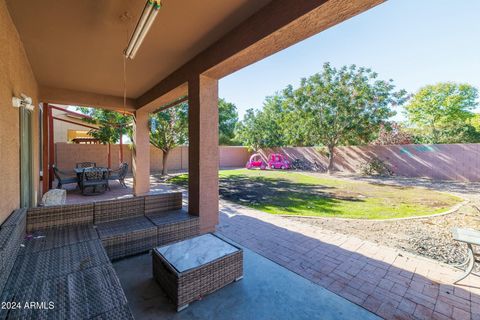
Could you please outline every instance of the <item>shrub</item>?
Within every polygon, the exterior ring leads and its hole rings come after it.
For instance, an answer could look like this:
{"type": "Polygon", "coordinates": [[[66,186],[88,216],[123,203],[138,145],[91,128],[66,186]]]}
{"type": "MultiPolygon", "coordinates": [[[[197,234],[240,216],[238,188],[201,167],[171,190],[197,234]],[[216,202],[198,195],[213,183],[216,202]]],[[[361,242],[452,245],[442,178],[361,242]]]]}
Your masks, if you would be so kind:
{"type": "Polygon", "coordinates": [[[362,174],[371,176],[373,175],[386,176],[390,176],[394,175],[394,173],[390,168],[386,162],[376,157],[363,164],[360,168],[362,174]]]}

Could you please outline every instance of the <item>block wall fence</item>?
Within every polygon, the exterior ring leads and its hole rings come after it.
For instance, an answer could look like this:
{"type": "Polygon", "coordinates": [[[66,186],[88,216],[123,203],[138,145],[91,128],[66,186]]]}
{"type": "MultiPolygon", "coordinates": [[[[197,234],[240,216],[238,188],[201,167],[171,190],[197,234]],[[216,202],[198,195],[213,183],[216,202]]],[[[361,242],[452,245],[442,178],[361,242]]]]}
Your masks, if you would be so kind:
{"type": "MultiPolygon", "coordinates": [[[[60,169],[67,170],[75,167],[76,162],[92,161],[96,162],[97,166],[102,166],[106,167],[108,163],[108,146],[100,144],[85,144],[55,143],[55,162],[60,169]]],[[[246,147],[228,146],[220,146],[220,168],[237,167],[244,167],[251,154],[246,147]]],[[[184,170],[188,169],[188,146],[182,146],[172,150],[169,155],[167,165],[169,170],[184,170]]],[[[161,150],[151,146],[150,151],[150,164],[151,172],[158,172],[162,170],[163,166],[163,155],[161,150]]],[[[120,144],[111,145],[111,168],[117,168],[120,162],[120,144]]],[[[132,151],[130,145],[123,145],[123,160],[129,164],[129,169],[131,172],[132,164],[132,151]]]]}
{"type": "MultiPolygon", "coordinates": [[[[360,146],[338,147],[335,152],[335,169],[341,172],[356,174],[361,173],[361,166],[376,157],[388,164],[397,176],[427,178],[438,180],[473,181],[480,181],[480,144],[452,144],[422,145],[413,145],[369,146],[360,146]]],[[[328,165],[328,159],[322,148],[308,147],[299,148],[289,147],[262,150],[261,153],[264,157],[273,151],[285,154],[289,159],[302,158],[313,163],[315,161],[326,169],[328,165]]]]}
{"type": "MultiPolygon", "coordinates": [[[[403,145],[381,146],[360,146],[338,147],[335,152],[335,169],[341,172],[355,174],[361,173],[361,166],[376,157],[387,163],[397,176],[418,177],[442,180],[471,181],[480,181],[480,144],[440,144],[438,145],[403,145]]],[[[98,166],[107,166],[107,145],[99,145],[56,143],[56,164],[63,169],[73,168],[76,162],[89,161],[95,161],[98,166]]],[[[264,149],[259,152],[266,160],[269,153],[274,152],[283,153],[290,159],[301,158],[312,163],[315,161],[325,169],[328,164],[328,159],[322,148],[310,147],[281,147],[283,148],[264,149]]],[[[236,146],[220,146],[220,168],[243,167],[251,154],[246,147],[236,146]]],[[[169,155],[168,170],[188,170],[188,147],[184,146],[173,149],[169,155]]],[[[163,166],[162,152],[152,146],[150,150],[151,172],[160,172],[163,166]]],[[[112,168],[120,162],[119,145],[111,145],[111,152],[112,168]]],[[[131,170],[132,154],[130,146],[123,144],[124,158],[131,170]]]]}

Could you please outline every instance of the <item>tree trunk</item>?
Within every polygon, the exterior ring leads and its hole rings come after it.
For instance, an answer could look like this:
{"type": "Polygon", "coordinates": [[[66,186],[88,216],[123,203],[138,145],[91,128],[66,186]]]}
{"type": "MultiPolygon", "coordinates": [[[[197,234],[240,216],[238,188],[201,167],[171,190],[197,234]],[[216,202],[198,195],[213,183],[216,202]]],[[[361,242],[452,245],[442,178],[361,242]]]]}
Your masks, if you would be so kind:
{"type": "Polygon", "coordinates": [[[108,168],[111,168],[111,145],[112,144],[108,143],[108,168]]]}
{"type": "Polygon", "coordinates": [[[329,154],[328,158],[329,162],[328,166],[327,171],[329,174],[332,174],[334,170],[334,152],[335,146],[331,145],[329,145],[328,148],[329,154]]]}
{"type": "Polygon", "coordinates": [[[120,153],[120,164],[124,163],[123,162],[123,135],[120,135],[120,143],[119,145],[120,149],[119,147],[120,153]]]}
{"type": "Polygon", "coordinates": [[[169,154],[170,151],[163,151],[163,159],[162,176],[163,176],[168,174],[167,165],[168,158],[169,154]]]}

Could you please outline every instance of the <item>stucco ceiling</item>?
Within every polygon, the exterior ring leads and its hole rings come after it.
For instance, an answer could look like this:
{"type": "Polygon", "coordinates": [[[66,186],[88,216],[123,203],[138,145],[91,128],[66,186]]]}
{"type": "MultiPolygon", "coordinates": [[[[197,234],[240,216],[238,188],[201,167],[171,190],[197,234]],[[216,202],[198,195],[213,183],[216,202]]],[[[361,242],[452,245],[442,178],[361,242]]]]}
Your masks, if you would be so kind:
{"type": "MultiPolygon", "coordinates": [[[[123,51],[127,43],[127,28],[132,32],[145,4],[145,0],[7,0],[8,8],[22,40],[34,73],[40,85],[59,88],[117,96],[123,96],[123,51]],[[125,11],[132,17],[126,22],[120,18],[125,11]]],[[[134,60],[127,62],[127,97],[136,98],[209,46],[262,7],[271,0],[163,0],[163,5],[151,30],[134,60]]]]}

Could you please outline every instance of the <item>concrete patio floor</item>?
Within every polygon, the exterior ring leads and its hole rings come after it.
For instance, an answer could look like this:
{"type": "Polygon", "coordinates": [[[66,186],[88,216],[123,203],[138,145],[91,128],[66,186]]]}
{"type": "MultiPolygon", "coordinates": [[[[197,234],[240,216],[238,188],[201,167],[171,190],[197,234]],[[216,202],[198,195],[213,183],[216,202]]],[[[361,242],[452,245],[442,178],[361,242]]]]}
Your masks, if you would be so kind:
{"type": "Polygon", "coordinates": [[[177,313],[173,305],[152,277],[152,263],[150,253],[121,260],[113,264],[127,297],[131,311],[136,319],[180,319],[185,320],[192,319],[216,319],[220,320],[269,319],[285,320],[302,319],[379,319],[375,315],[314,283],[249,250],[244,248],[244,278],[225,287],[205,297],[200,301],[193,302],[187,309],[177,313]]]}
{"type": "MultiPolygon", "coordinates": [[[[222,200],[220,204],[220,221],[217,231],[224,236],[289,270],[384,318],[391,319],[467,319],[480,320],[480,276],[471,275],[457,285],[451,284],[462,272],[450,266],[396,249],[383,246],[348,235],[337,233],[314,226],[251,209],[222,200]]],[[[131,190],[115,186],[102,196],[88,197],[81,196],[77,191],[68,194],[67,201],[71,204],[131,196],[131,190]]],[[[172,188],[162,183],[157,177],[151,176],[152,192],[167,191],[172,188]]],[[[130,179],[126,185],[132,185],[130,179]]]]}

